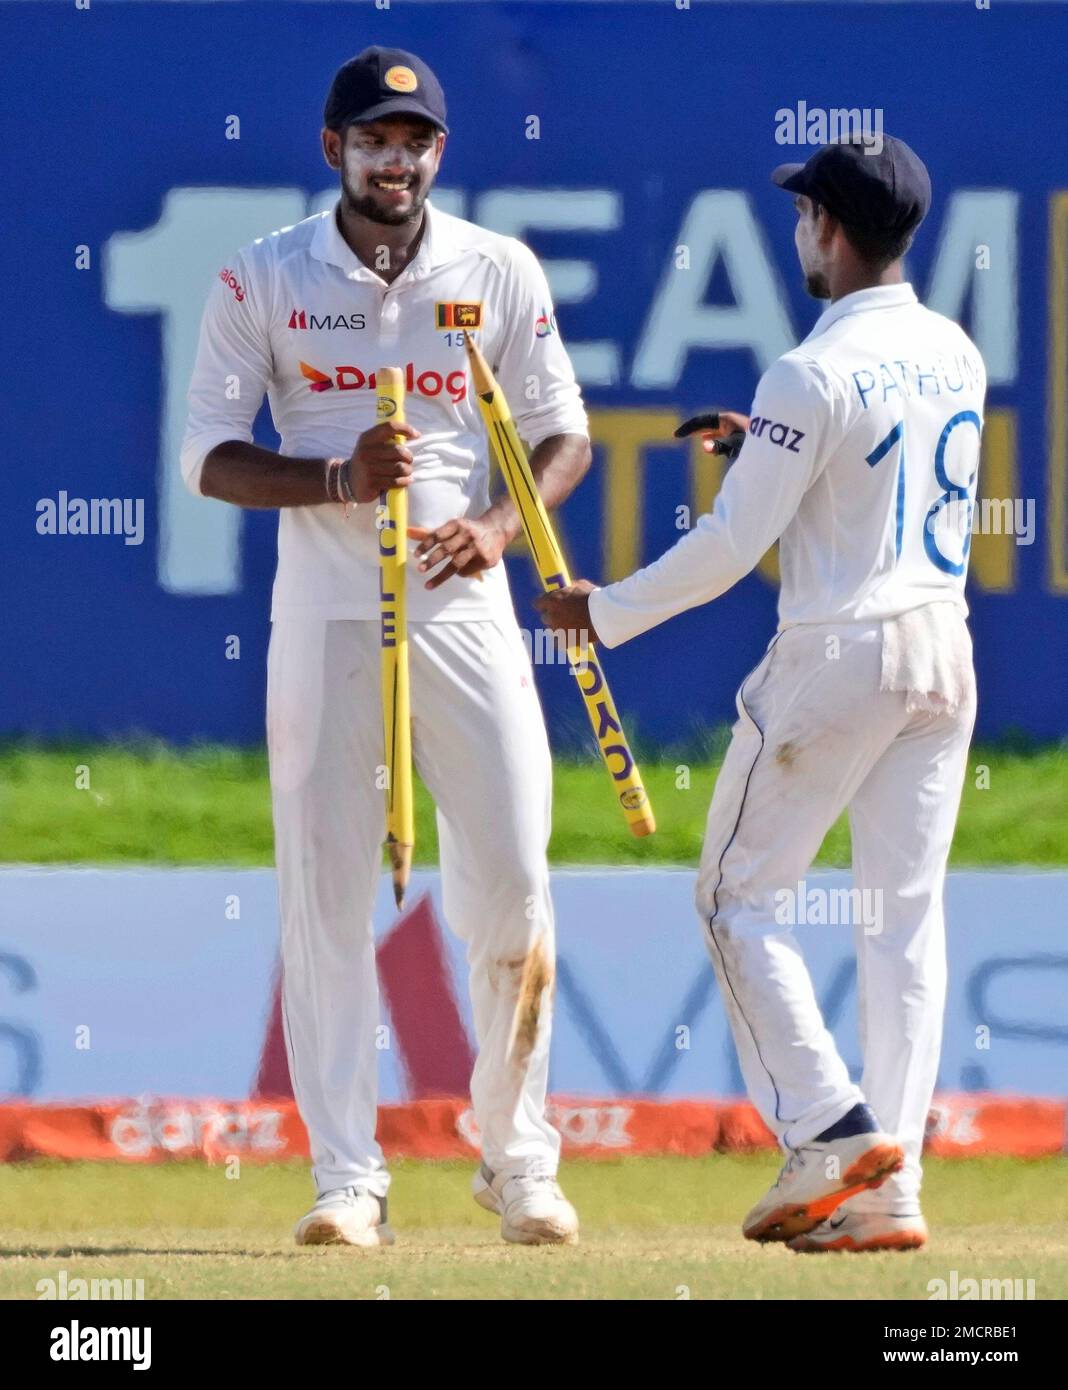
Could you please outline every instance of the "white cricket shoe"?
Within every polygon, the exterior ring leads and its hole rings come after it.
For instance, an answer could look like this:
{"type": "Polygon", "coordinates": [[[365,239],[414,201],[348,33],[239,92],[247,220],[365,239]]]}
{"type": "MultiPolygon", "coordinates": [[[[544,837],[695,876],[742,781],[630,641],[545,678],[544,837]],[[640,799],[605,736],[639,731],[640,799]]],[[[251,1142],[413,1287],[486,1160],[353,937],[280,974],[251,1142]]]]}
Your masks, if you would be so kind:
{"type": "Polygon", "coordinates": [[[472,1189],[475,1201],[485,1209],[501,1216],[501,1236],[508,1242],[526,1244],[577,1244],[579,1224],[577,1214],[552,1175],[516,1176],[496,1176],[483,1164],[473,1177],[472,1189]]]}
{"type": "Polygon", "coordinates": [[[865,1189],[877,1187],[904,1164],[903,1148],[890,1136],[876,1129],[841,1137],[837,1125],[792,1153],[773,1187],[745,1218],[742,1232],[748,1240],[787,1242],[818,1227],[848,1198],[865,1189]]]}
{"type": "Polygon", "coordinates": [[[300,1221],[294,1230],[297,1245],[315,1245],[338,1244],[366,1247],[394,1244],[394,1235],[386,1223],[387,1207],[386,1199],[378,1197],[355,1185],[329,1190],[319,1197],[310,1211],[300,1221]]]}
{"type": "Polygon", "coordinates": [[[908,1251],[922,1248],[928,1241],[928,1229],[922,1214],[902,1215],[890,1213],[858,1212],[838,1212],[806,1234],[798,1236],[789,1242],[789,1248],[797,1252],[810,1253],[840,1251],[853,1252],[908,1251]]]}

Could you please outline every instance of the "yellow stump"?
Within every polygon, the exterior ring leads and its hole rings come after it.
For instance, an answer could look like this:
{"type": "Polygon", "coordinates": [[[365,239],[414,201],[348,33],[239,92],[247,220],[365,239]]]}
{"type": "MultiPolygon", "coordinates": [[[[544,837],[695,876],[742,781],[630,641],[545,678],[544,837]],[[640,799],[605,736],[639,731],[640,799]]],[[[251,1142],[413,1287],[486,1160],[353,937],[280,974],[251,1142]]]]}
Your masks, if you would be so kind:
{"type": "MultiPolygon", "coordinates": [[[[380,495],[378,514],[380,578],[380,630],[382,702],[384,726],[384,764],[386,772],[386,846],[390,861],[396,906],[401,908],[409,879],[414,846],[414,817],[412,771],[409,665],[406,605],[408,500],[405,488],[392,488],[380,495]]],[[[376,371],[378,420],[404,423],[404,373],[398,368],[381,368],[376,371]]]]}
{"type": "MultiPolygon", "coordinates": [[[[568,586],[572,581],[519,438],[508,404],[485,358],[468,333],[464,335],[476,393],[494,453],[515,506],[543,587],[547,591],[568,586]]],[[[635,761],[627,743],[616,707],[599,662],[591,647],[576,634],[577,641],[566,646],[571,670],[578,684],[601,753],[629,827],[635,836],[647,836],[655,830],[655,819],[635,761]]]]}

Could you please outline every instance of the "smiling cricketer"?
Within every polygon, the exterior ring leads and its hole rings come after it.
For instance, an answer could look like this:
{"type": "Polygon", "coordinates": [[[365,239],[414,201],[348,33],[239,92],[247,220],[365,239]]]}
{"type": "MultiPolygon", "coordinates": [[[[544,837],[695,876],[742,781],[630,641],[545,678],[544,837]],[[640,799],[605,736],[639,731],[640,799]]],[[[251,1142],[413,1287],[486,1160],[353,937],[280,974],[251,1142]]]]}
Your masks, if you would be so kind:
{"type": "Polygon", "coordinates": [[[551,628],[582,630],[611,648],[729,589],[778,541],[781,571],[778,632],[737,693],[737,720],[712,799],[696,887],[696,904],[750,1096],[787,1157],[779,1180],[743,1221],[744,1235],[809,1252],[916,1248],[928,1238],[920,1204],[922,1142],[938,1066],[946,982],[943,883],[964,778],[976,699],[965,590],[986,380],[980,353],[958,325],[922,306],[904,276],[901,261],[931,201],[928,171],[909,146],[888,136],[879,151],[861,143],[824,146],[807,163],[776,169],[773,181],[795,194],[797,248],[808,292],[829,304],[806,339],[763,373],[740,447],[712,510],[660,560],[603,589],[586,581],[536,600],[551,628]],[[793,928],[804,919],[805,876],[832,824],[848,808],[853,858],[852,932],[858,963],[858,1009],[864,1068],[858,1084],[851,1078],[821,1014],[793,928]],[[856,912],[857,900],[879,905],[877,913],[856,912]]]}
{"type": "Polygon", "coordinates": [[[265,236],[233,257],[208,299],[191,387],[181,469],[192,491],[239,506],[281,510],[267,678],[267,727],[281,921],[284,1032],[295,1096],[309,1135],[318,1200],[296,1228],[298,1243],[383,1244],[393,1240],[385,1217],[389,1176],[376,1140],[378,992],[371,916],[381,873],[384,824],[379,648],[378,497],[386,488],[408,488],[411,524],[421,535],[408,591],[413,757],[437,807],[445,916],[467,946],[478,1056],[470,1086],[484,1160],[474,1179],[475,1200],[500,1217],[503,1238],[525,1244],[574,1242],[578,1219],[556,1182],[560,1139],[545,1117],[554,945],[546,851],[550,826],[551,758],[529,658],[514,614],[501,555],[520,527],[508,497],[490,502],[488,441],[468,377],[463,332],[472,328],[511,402],[546,506],[563,502],[590,466],[587,419],[570,362],[556,327],[547,279],[527,246],[436,209],[428,199],[447,139],[445,99],[436,77],[418,57],[398,49],[369,48],[338,70],[327,99],[321,140],[325,161],[340,177],[340,199],[331,211],[265,236]],[[376,423],[375,368],[391,364],[405,371],[407,424],[376,423]],[[265,393],[282,443],[279,453],[253,444],[252,425],[265,393]],[[511,1039],[521,984],[539,981],[521,1047],[511,1039]]]}

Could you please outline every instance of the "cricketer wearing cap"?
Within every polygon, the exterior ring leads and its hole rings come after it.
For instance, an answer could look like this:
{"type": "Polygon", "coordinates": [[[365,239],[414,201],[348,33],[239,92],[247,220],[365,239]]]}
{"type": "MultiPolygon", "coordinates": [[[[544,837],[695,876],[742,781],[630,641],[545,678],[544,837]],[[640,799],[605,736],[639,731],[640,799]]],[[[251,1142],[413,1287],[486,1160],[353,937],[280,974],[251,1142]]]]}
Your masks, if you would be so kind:
{"type": "Polygon", "coordinates": [[[436,209],[427,197],[440,165],[447,132],[443,93],[431,69],[410,53],[372,47],[339,69],[325,106],[322,149],[342,188],[335,209],[264,237],[232,257],[205,308],[181,464],[190,489],[239,506],[281,509],[268,667],[267,724],[281,916],[285,1037],[296,1098],[310,1137],[318,1201],[296,1229],[301,1243],[379,1244],[392,1239],[385,1220],[389,1178],[375,1137],[379,1009],[372,923],[384,831],[376,503],[384,488],[408,488],[411,526],[422,529],[407,596],[414,762],[437,805],[445,914],[467,945],[478,1058],[470,1085],[485,1163],[475,1178],[475,1200],[501,1217],[504,1238],[525,1243],[573,1241],[578,1221],[555,1181],[560,1139],[545,1117],[552,983],[539,986],[520,1045],[511,1038],[521,981],[551,981],[555,948],[546,856],[550,816],[550,756],[530,664],[513,611],[501,556],[520,527],[508,498],[490,503],[487,439],[469,383],[463,332],[472,327],[512,403],[545,503],[556,506],[582,478],[591,458],[584,405],[555,323],[547,281],[529,248],[436,209]],[[375,367],[399,366],[406,376],[406,424],[376,423],[375,367]],[[252,424],[266,391],[281,440],[280,454],[252,444],[252,424]]]}
{"type": "Polygon", "coordinates": [[[920,1150],[938,1066],[946,977],[942,892],[976,706],[964,591],[979,454],[986,374],[978,351],[957,325],[921,306],[903,276],[902,258],[930,203],[928,172],[907,145],[888,137],[879,155],[861,145],[831,145],[773,177],[796,196],[796,247],[810,293],[831,302],[803,343],[774,363],[759,381],[745,435],[711,512],[657,562],[599,590],[586,581],[537,602],[552,627],[582,629],[611,647],[727,590],[778,540],[781,571],[779,627],[763,659],[739,688],[732,740],[712,799],[697,884],[697,905],[750,1095],[788,1157],[776,1186],[745,1218],[745,1235],[812,1251],[916,1247],[927,1238],[920,1207],[920,1150]],[[876,911],[854,914],[864,1075],[854,1085],[825,1026],[792,928],[807,871],[826,832],[847,807],[852,831],[854,887],[876,911]]]}

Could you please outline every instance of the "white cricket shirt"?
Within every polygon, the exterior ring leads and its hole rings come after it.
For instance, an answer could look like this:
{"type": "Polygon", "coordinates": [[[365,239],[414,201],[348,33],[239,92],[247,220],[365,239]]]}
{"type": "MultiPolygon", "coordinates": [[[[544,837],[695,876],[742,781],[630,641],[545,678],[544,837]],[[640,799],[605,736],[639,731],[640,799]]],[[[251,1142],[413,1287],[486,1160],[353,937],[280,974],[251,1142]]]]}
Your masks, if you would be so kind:
{"type": "MultiPolygon", "coordinates": [[[[252,443],[252,425],[266,391],[283,455],[302,457],[349,456],[362,432],[376,424],[375,369],[398,365],[406,371],[406,418],[423,436],[413,443],[413,481],[409,491],[409,524],[433,528],[454,517],[482,514],[490,504],[488,439],[469,380],[463,325],[474,326],[528,448],[560,432],[588,435],[586,416],[569,358],[560,340],[546,278],[529,247],[438,210],[427,200],[425,230],[415,257],[389,286],[359,260],[340,235],[333,210],[263,237],[236,254],[215,283],[205,310],[188,401],[189,417],[180,458],[184,479],[198,493],[204,459],[214,446],[233,439],[252,443]]],[[[377,619],[379,583],[375,503],[360,504],[347,518],[339,505],[280,508],[279,553],[271,617],[306,614],[324,618],[377,619]]],[[[499,563],[479,581],[454,576],[430,593],[413,567],[408,588],[408,617],[415,622],[488,620],[511,610],[505,567],[499,563]]]]}
{"type": "Polygon", "coordinates": [[[824,312],[805,341],[774,363],[757,384],[747,439],[727,474],[715,504],[675,546],[651,565],[590,595],[590,617],[605,646],[616,646],[680,612],[715,598],[748,573],[778,538],[780,567],[779,626],[880,620],[937,601],[951,601],[967,613],[964,590],[977,476],[986,373],[978,350],[958,325],[920,305],[908,284],[867,289],[843,297],[824,312]]]}

